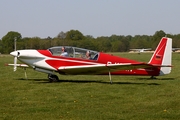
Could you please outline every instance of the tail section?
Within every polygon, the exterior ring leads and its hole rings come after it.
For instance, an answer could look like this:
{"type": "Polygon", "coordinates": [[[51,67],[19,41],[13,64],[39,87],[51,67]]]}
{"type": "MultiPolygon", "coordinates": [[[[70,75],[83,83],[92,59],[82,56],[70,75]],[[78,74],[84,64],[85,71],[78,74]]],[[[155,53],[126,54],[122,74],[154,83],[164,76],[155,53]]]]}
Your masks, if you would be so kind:
{"type": "Polygon", "coordinates": [[[163,37],[157,47],[154,53],[149,62],[149,64],[150,64],[161,67],[160,71],[160,75],[169,74],[171,72],[171,68],[172,54],[172,39],[170,38],[163,37]]]}

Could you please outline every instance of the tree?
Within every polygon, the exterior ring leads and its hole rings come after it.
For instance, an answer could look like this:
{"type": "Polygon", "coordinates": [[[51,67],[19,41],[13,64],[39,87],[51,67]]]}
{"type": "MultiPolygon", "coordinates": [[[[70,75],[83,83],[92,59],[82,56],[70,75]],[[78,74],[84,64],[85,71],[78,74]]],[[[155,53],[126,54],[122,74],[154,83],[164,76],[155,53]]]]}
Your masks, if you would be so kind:
{"type": "Polygon", "coordinates": [[[66,38],[66,32],[65,34],[62,30],[57,36],[57,38],[63,39],[66,38]]]}
{"type": "Polygon", "coordinates": [[[1,39],[0,41],[0,54],[1,54],[3,50],[2,41],[1,39]]]}
{"type": "Polygon", "coordinates": [[[64,39],[71,40],[80,40],[84,39],[84,37],[82,33],[80,31],[76,30],[71,30],[66,33],[66,38],[64,39]]]}
{"type": "Polygon", "coordinates": [[[173,35],[169,35],[167,36],[173,39],[172,42],[172,47],[175,48],[180,48],[180,34],[179,34],[172,36],[173,35]]]}
{"type": "Polygon", "coordinates": [[[109,37],[99,37],[96,39],[97,47],[99,50],[97,51],[110,52],[111,50],[111,40],[110,42],[109,37]]]}
{"type": "Polygon", "coordinates": [[[3,50],[2,52],[5,53],[9,53],[13,51],[14,49],[14,40],[16,39],[17,42],[21,40],[22,37],[20,33],[12,31],[9,32],[2,38],[3,50]]]}
{"type": "Polygon", "coordinates": [[[157,40],[161,39],[161,38],[166,36],[166,33],[162,30],[158,31],[157,30],[153,36],[153,38],[154,40],[159,39],[157,40]]]}
{"type": "Polygon", "coordinates": [[[94,37],[90,35],[87,35],[85,36],[86,40],[93,40],[94,38],[94,37]]]}
{"type": "Polygon", "coordinates": [[[161,38],[166,36],[166,33],[162,30],[158,31],[157,30],[153,36],[152,41],[153,42],[152,47],[154,50],[156,48],[158,43],[159,43],[159,41],[161,38]]]}
{"type": "Polygon", "coordinates": [[[42,40],[38,37],[32,37],[34,38],[30,38],[28,41],[28,49],[40,49],[40,40],[42,40]]]}
{"type": "Polygon", "coordinates": [[[112,42],[112,46],[111,51],[114,52],[121,52],[122,50],[122,45],[123,45],[121,41],[120,40],[118,41],[114,41],[112,42]]]}

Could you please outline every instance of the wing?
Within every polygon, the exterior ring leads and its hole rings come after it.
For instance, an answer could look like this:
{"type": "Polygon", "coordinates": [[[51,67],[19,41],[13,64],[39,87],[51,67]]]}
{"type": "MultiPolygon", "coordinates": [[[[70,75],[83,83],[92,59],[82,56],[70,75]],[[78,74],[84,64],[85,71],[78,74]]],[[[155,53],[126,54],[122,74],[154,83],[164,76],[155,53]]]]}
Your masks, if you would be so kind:
{"type": "Polygon", "coordinates": [[[62,66],[58,68],[59,72],[59,73],[68,74],[75,74],[73,75],[80,74],[101,74],[109,72],[109,69],[112,73],[113,71],[122,70],[129,70],[143,68],[156,67],[158,66],[154,66],[146,63],[139,63],[135,64],[129,63],[124,63],[122,64],[103,64],[91,65],[75,66],[62,66]]]}
{"type": "Polygon", "coordinates": [[[146,48],[148,49],[142,49],[145,50],[151,50],[151,48],[146,48]]]}
{"type": "Polygon", "coordinates": [[[144,49],[129,49],[133,51],[138,51],[147,50],[151,50],[151,48],[148,48],[144,49]]]}

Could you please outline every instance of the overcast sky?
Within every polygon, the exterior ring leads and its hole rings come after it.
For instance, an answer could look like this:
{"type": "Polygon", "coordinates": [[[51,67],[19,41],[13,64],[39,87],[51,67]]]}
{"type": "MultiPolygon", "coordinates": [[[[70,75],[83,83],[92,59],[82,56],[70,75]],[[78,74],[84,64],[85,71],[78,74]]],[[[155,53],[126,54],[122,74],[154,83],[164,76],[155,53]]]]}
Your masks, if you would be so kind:
{"type": "Polygon", "coordinates": [[[167,33],[174,34],[180,34],[180,0],[0,0],[0,39],[10,31],[15,31],[21,33],[22,37],[38,37],[45,38],[49,36],[54,37],[58,35],[60,31],[66,32],[73,29],[81,32],[85,35],[91,35],[94,37],[106,36],[110,36],[114,34],[119,35],[153,35],[156,31],[161,30],[167,33]]]}

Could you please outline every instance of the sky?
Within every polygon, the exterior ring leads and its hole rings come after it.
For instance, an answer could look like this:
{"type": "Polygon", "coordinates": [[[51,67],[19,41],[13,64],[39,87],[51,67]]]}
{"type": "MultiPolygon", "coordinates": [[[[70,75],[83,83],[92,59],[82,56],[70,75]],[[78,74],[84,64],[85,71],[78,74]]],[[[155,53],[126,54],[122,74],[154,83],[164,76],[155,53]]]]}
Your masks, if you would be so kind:
{"type": "Polygon", "coordinates": [[[72,30],[78,30],[84,35],[90,35],[94,37],[117,35],[153,35],[157,31],[162,30],[168,34],[180,34],[180,6],[180,0],[0,0],[0,39],[4,36],[10,31],[18,32],[24,37],[35,37],[46,38],[49,36],[53,38],[57,36],[61,31],[66,32],[72,30]]]}

